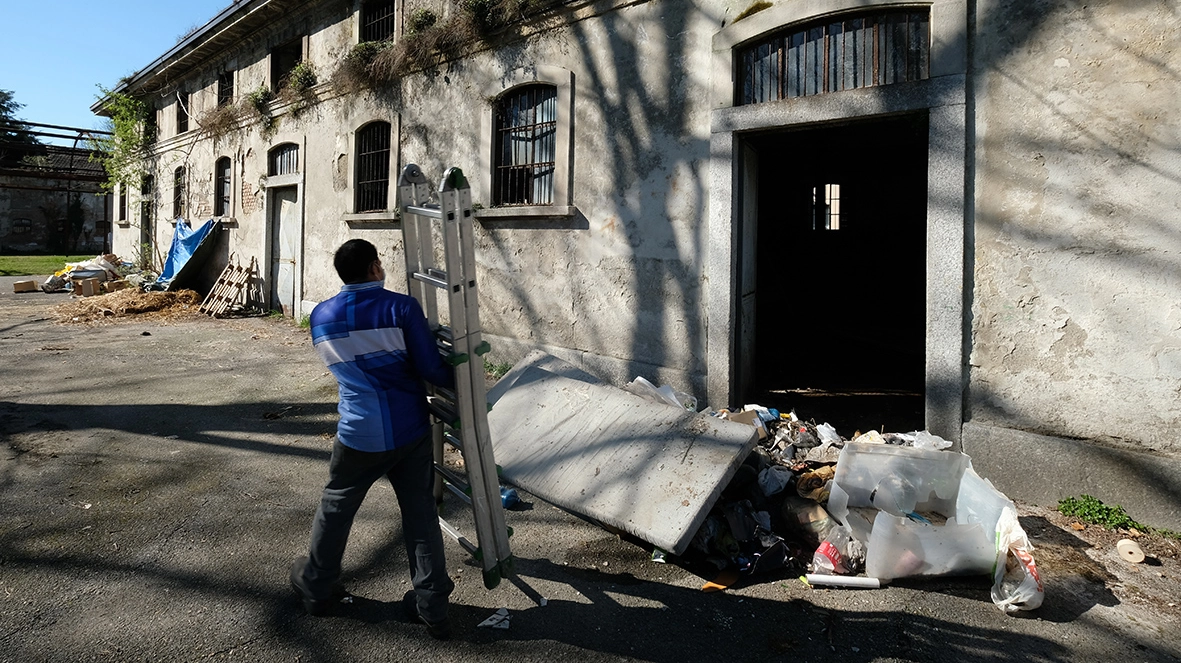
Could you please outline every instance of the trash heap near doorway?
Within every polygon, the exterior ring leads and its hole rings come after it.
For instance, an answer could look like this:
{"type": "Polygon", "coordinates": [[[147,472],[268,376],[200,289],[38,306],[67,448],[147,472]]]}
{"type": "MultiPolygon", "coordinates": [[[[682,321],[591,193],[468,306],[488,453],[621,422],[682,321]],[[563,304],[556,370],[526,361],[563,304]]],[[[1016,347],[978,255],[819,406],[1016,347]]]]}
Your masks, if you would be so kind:
{"type": "Polygon", "coordinates": [[[756,405],[728,410],[694,412],[695,403],[688,395],[638,379],[625,389],[611,387],[565,362],[536,351],[521,361],[489,393],[492,440],[504,480],[558,506],[633,535],[653,545],[654,561],[675,555],[705,559],[721,573],[707,588],[722,589],[745,575],[805,573],[812,584],[877,587],[896,578],[937,575],[992,574],[992,600],[1006,612],[1036,609],[1042,602],[1042,588],[1028,540],[1017,521],[1015,504],[973,471],[969,457],[950,449],[951,443],[925,431],[901,434],[870,431],[844,440],[832,426],[756,405]]]}
{"type": "Polygon", "coordinates": [[[923,430],[909,433],[857,433],[852,441],[841,438],[830,424],[801,421],[797,415],[751,405],[736,413],[721,410],[717,416],[750,420],[762,439],[724,493],[695,539],[693,546],[723,569],[731,566],[748,573],[785,567],[808,568],[807,581],[814,585],[876,587],[899,577],[988,574],[993,576],[992,600],[1006,613],[1039,608],[1044,595],[1028,539],[1017,520],[1016,505],[973,470],[969,456],[950,449],[952,443],[923,430]]]}

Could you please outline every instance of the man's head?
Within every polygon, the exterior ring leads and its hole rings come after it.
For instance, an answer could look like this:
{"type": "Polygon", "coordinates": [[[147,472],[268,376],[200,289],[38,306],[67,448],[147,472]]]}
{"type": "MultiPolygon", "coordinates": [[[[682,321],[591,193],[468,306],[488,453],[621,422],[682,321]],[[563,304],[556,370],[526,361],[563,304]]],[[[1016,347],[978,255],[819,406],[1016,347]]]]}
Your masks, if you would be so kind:
{"type": "Polygon", "coordinates": [[[376,247],[368,241],[360,239],[353,239],[344,243],[336,252],[334,258],[334,266],[339,276],[344,283],[349,284],[362,283],[372,281],[384,281],[385,273],[379,260],[376,247]]]}

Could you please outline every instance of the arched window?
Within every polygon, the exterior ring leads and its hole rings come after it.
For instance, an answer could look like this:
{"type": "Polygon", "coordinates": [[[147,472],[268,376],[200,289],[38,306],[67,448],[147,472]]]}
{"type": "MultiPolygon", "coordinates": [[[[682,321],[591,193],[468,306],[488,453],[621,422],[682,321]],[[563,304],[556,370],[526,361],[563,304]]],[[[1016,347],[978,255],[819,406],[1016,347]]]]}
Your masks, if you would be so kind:
{"type": "Polygon", "coordinates": [[[737,60],[739,72],[735,103],[742,105],[925,79],[929,73],[930,20],[928,11],[911,9],[841,17],[791,27],[740,47],[737,60]]]}
{"type": "Polygon", "coordinates": [[[178,219],[182,218],[184,214],[185,190],[185,169],[183,166],[175,169],[174,176],[173,218],[178,219]]]}
{"type": "Polygon", "coordinates": [[[387,209],[390,165],[391,129],[390,123],[379,121],[366,125],[356,133],[356,212],[383,211],[387,209]]]}
{"type": "Polygon", "coordinates": [[[222,157],[216,161],[214,179],[215,190],[214,203],[214,216],[229,216],[231,206],[230,202],[231,186],[231,161],[229,157],[222,157]]]}
{"type": "Polygon", "coordinates": [[[268,176],[292,174],[299,172],[299,148],[297,144],[291,143],[286,143],[275,147],[269,152],[268,159],[268,176]]]}
{"type": "Polygon", "coordinates": [[[495,133],[495,169],[493,187],[493,204],[500,206],[525,205],[552,205],[554,201],[554,181],[556,154],[557,90],[553,84],[529,84],[510,90],[498,99],[494,121],[495,133]]]}

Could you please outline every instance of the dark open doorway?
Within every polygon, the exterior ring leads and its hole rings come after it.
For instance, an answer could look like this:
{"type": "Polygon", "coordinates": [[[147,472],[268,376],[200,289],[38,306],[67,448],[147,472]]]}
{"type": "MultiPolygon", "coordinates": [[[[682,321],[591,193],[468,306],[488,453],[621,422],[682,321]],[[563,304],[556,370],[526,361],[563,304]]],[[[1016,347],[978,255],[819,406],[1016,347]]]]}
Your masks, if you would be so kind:
{"type": "Polygon", "coordinates": [[[923,428],[928,127],[926,113],[754,135],[746,143],[757,154],[757,225],[755,249],[754,327],[752,372],[748,383],[757,398],[773,405],[793,408],[806,419],[828,420],[844,434],[883,427],[900,432],[923,428]]]}

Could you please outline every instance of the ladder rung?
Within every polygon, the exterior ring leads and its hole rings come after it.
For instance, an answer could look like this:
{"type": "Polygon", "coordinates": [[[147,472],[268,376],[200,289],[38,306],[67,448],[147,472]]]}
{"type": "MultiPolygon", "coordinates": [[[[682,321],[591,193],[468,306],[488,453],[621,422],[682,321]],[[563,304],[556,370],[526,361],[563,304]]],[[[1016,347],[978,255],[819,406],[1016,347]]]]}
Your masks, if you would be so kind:
{"type": "Polygon", "coordinates": [[[457,395],[455,391],[444,387],[435,387],[435,396],[447,402],[450,407],[454,408],[457,401],[457,395]]]}
{"type": "Polygon", "coordinates": [[[466,501],[470,502],[470,497],[471,487],[461,476],[444,466],[437,464],[434,467],[436,473],[443,477],[447,481],[448,485],[455,489],[453,492],[458,491],[457,494],[466,501]]]}
{"type": "Polygon", "coordinates": [[[443,218],[441,210],[435,207],[417,206],[406,206],[406,213],[422,216],[433,219],[440,220],[443,218]]]}
{"type": "Polygon", "coordinates": [[[449,288],[449,285],[445,279],[430,274],[419,272],[415,272],[411,275],[413,279],[429,284],[441,289],[445,289],[449,288]]]}
{"type": "Polygon", "coordinates": [[[449,481],[445,481],[444,486],[460,499],[465,502],[469,507],[472,504],[470,496],[465,493],[458,487],[449,481]]]}
{"type": "Polygon", "coordinates": [[[440,526],[446,533],[452,537],[471,555],[476,556],[478,552],[478,547],[474,545],[461,534],[440,516],[439,520],[440,526]]]}
{"type": "Polygon", "coordinates": [[[463,444],[459,437],[447,432],[444,432],[444,440],[448,443],[454,448],[462,452],[463,444]]]}
{"type": "Polygon", "coordinates": [[[460,423],[459,418],[452,404],[438,398],[428,398],[428,407],[433,415],[438,419],[447,425],[453,428],[457,428],[460,423]]]}

